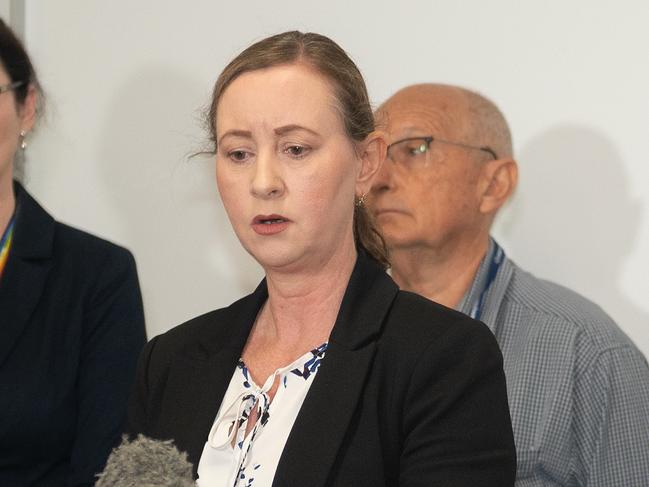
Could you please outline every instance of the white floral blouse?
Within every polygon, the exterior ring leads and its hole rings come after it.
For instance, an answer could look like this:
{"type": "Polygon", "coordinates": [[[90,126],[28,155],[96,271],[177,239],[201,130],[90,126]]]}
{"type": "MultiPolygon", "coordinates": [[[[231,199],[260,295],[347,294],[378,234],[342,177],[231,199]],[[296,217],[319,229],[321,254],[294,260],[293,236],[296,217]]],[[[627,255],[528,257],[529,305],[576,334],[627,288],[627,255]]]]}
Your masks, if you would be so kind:
{"type": "Polygon", "coordinates": [[[257,386],[253,381],[244,362],[240,359],[228,387],[214,423],[210,431],[199,462],[197,486],[202,487],[270,487],[281,455],[291,429],[324,356],[328,344],[326,343],[305,354],[289,365],[275,371],[266,381],[262,387],[257,386]],[[257,421],[248,434],[245,434],[251,410],[257,406],[257,421]],[[279,375],[279,386],[271,404],[269,393],[279,375]]]}

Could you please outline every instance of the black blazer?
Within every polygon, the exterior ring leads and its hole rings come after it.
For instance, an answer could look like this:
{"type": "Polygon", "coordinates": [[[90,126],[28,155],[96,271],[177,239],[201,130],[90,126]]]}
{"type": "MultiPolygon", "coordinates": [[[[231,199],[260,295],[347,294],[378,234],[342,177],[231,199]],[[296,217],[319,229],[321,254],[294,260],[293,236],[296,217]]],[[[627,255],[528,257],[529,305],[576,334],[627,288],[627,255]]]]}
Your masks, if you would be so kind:
{"type": "MultiPolygon", "coordinates": [[[[354,269],[323,360],[289,436],[276,471],[274,486],[290,487],[359,486],[483,486],[503,487],[513,485],[515,476],[515,452],[500,351],[494,337],[485,325],[412,293],[400,292],[392,280],[373,260],[361,253],[354,269]]],[[[259,309],[268,297],[264,280],[254,293],[225,308],[200,316],[150,341],[140,357],[135,388],[129,404],[129,430],[160,439],[173,439],[181,450],[186,451],[196,470],[206,439],[259,309]]]]}
{"type": "Polygon", "coordinates": [[[90,485],[94,483],[94,474],[101,470],[110,450],[119,437],[125,416],[128,393],[132,385],[138,355],[146,341],[141,300],[134,260],[127,250],[54,221],[17,182],[15,188],[17,206],[13,241],[6,267],[0,279],[0,486],[46,486],[90,485]]]}

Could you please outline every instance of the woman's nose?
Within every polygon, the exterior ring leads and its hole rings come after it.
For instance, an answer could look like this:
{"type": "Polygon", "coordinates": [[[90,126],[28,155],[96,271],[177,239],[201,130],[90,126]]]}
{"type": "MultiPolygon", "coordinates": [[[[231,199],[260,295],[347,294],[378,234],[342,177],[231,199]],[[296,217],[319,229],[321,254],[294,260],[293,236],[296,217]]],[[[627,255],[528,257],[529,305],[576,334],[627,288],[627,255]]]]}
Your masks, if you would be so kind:
{"type": "Polygon", "coordinates": [[[251,187],[252,194],[263,199],[275,198],[280,196],[284,193],[285,187],[284,182],[282,178],[278,159],[274,153],[259,153],[255,162],[254,171],[251,187]]]}

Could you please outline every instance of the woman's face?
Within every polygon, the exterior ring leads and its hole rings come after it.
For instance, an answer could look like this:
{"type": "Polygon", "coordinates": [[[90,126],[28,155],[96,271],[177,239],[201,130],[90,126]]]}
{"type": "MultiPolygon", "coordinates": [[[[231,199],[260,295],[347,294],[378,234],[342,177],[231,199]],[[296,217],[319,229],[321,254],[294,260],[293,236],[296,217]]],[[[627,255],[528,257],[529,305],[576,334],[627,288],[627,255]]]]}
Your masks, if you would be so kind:
{"type": "MultiPolygon", "coordinates": [[[[15,154],[20,145],[20,134],[23,129],[26,133],[32,128],[34,119],[35,107],[35,93],[31,89],[24,104],[18,105],[13,91],[7,91],[0,94],[0,185],[9,184],[13,173],[13,163],[15,154]]],[[[11,79],[2,66],[0,64],[0,85],[7,85],[11,83],[11,79]]]]}
{"type": "Polygon", "coordinates": [[[243,246],[267,270],[271,268],[290,270],[324,265],[341,252],[354,252],[352,221],[354,200],[359,182],[363,177],[363,161],[345,131],[332,89],[322,76],[310,68],[300,64],[291,64],[244,73],[225,90],[217,108],[217,183],[224,205],[234,229],[243,246]]]}

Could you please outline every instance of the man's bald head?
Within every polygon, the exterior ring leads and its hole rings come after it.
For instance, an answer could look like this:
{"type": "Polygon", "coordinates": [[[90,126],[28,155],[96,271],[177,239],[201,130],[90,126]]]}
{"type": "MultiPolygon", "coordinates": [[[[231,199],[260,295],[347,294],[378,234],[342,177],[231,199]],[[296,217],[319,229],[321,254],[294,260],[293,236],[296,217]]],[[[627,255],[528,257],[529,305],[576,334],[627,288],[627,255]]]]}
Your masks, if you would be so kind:
{"type": "Polygon", "coordinates": [[[491,225],[498,211],[514,191],[517,180],[517,168],[512,156],[511,136],[505,119],[493,102],[478,94],[464,88],[440,84],[420,84],[404,88],[388,99],[378,110],[376,115],[379,126],[386,130],[390,145],[389,158],[374,179],[369,205],[391,251],[421,248],[453,250],[463,242],[480,240],[486,242],[491,225]]]}
{"type": "Polygon", "coordinates": [[[409,86],[400,90],[382,104],[377,111],[377,118],[381,123],[389,124],[389,115],[391,107],[407,107],[414,110],[418,109],[435,111],[440,124],[446,125],[446,130],[454,132],[456,138],[460,141],[477,146],[487,146],[494,150],[499,158],[510,158],[513,154],[511,132],[503,114],[492,101],[476,92],[461,87],[443,84],[426,83],[409,86]]]}

